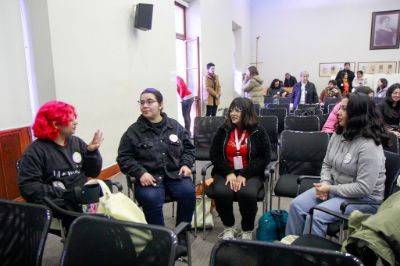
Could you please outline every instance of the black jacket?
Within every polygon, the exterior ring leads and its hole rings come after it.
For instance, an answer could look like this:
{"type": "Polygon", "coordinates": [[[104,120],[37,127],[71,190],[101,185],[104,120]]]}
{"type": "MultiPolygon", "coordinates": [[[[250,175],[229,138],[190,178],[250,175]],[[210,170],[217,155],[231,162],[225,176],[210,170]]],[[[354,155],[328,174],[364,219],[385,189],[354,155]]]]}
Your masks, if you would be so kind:
{"type": "Polygon", "coordinates": [[[337,80],[338,84],[339,87],[339,80],[341,80],[341,78],[344,72],[347,72],[348,76],[348,81],[351,87],[353,82],[353,81],[355,77],[355,75],[353,71],[349,70],[348,70],[342,69],[344,70],[340,70],[337,74],[335,80],[337,80]]]}
{"type": "Polygon", "coordinates": [[[123,173],[137,178],[138,179],[146,172],[158,177],[162,177],[166,176],[173,179],[180,179],[178,175],[180,167],[185,165],[191,168],[195,160],[194,152],[195,148],[190,139],[188,132],[174,119],[168,118],[166,114],[162,113],[163,119],[158,130],[144,117],[140,116],[137,121],[129,127],[122,137],[119,145],[117,161],[123,173]]]}
{"type": "Polygon", "coordinates": [[[296,78],[294,76],[290,76],[290,78],[288,79],[285,78],[284,81],[284,87],[293,87],[297,82],[296,78]]]}
{"type": "Polygon", "coordinates": [[[90,153],[87,149],[87,144],[78,137],[72,136],[67,140],[66,146],[61,146],[52,141],[40,139],[36,140],[28,147],[19,161],[18,166],[18,183],[21,194],[28,202],[40,202],[46,195],[50,198],[62,198],[65,190],[54,186],[52,182],[59,181],[65,186],[66,190],[71,190],[75,187],[82,187],[87,180],[87,176],[94,177],[98,176],[102,168],[102,159],[98,150],[90,153]]]}
{"type": "Polygon", "coordinates": [[[248,143],[248,159],[249,157],[248,167],[240,170],[236,171],[231,167],[226,156],[226,145],[229,139],[231,129],[226,125],[222,125],[218,130],[213,140],[210,150],[210,159],[214,166],[211,175],[218,174],[224,177],[231,173],[239,174],[248,179],[255,177],[264,178],[264,171],[270,160],[270,154],[271,150],[269,138],[262,127],[258,126],[249,132],[248,143]]]}

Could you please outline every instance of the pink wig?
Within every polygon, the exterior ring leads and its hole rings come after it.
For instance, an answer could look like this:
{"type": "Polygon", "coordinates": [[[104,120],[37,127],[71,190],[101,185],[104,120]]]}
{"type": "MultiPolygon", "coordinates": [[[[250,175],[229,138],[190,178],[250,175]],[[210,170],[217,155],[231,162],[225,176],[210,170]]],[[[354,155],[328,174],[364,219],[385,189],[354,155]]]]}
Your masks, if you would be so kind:
{"type": "Polygon", "coordinates": [[[66,126],[75,119],[76,119],[77,115],[74,107],[66,103],[59,101],[51,101],[44,104],[39,110],[36,116],[34,123],[32,127],[35,137],[39,139],[46,139],[53,140],[57,138],[60,133],[59,129],[54,126],[53,122],[62,126],[66,126]]]}

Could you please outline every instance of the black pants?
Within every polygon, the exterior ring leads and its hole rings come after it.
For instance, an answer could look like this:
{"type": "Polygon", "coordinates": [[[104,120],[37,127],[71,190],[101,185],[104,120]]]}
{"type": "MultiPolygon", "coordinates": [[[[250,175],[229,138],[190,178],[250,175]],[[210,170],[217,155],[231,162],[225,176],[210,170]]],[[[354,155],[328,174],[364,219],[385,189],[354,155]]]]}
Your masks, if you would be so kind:
{"type": "Polygon", "coordinates": [[[263,189],[263,185],[261,179],[257,177],[250,178],[246,180],[246,185],[236,192],[231,189],[229,184],[225,186],[226,178],[219,175],[214,175],[213,191],[213,195],[215,202],[217,211],[225,227],[231,227],[235,225],[235,220],[233,210],[233,202],[234,200],[238,201],[240,213],[242,217],[241,225],[243,231],[252,231],[254,228],[255,217],[257,212],[257,196],[259,191],[263,189]]]}
{"type": "Polygon", "coordinates": [[[191,109],[194,99],[193,98],[189,98],[191,99],[183,100],[181,104],[182,106],[182,113],[184,120],[185,127],[188,132],[190,132],[191,124],[191,119],[190,115],[191,109]]]}
{"type": "Polygon", "coordinates": [[[218,106],[216,105],[207,105],[206,108],[206,116],[216,116],[216,114],[218,106]]]}

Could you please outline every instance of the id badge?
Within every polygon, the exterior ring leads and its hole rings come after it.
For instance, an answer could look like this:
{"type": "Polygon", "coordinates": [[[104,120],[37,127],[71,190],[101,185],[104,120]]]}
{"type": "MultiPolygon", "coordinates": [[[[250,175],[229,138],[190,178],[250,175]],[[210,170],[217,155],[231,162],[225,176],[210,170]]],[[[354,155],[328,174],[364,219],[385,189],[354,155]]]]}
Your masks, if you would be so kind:
{"type": "Polygon", "coordinates": [[[242,156],[235,156],[234,158],[233,156],[234,169],[237,170],[243,169],[243,165],[242,156]]]}

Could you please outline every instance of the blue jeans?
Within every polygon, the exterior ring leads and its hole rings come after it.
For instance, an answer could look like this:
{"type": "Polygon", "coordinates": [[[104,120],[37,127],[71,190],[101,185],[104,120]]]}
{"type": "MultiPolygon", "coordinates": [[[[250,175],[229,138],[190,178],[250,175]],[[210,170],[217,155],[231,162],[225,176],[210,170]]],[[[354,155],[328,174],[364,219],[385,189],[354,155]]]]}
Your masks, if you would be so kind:
{"type": "Polygon", "coordinates": [[[177,225],[181,222],[191,222],[195,206],[195,189],[194,184],[191,178],[187,177],[178,180],[166,178],[156,187],[150,186],[144,187],[139,184],[135,184],[135,195],[137,200],[142,207],[147,221],[150,224],[160,225],[165,226],[162,208],[165,201],[165,193],[167,192],[178,203],[176,225],[177,225]]]}
{"type": "MultiPolygon", "coordinates": [[[[319,206],[332,210],[336,212],[340,212],[340,206],[342,202],[347,201],[352,199],[338,197],[338,196],[329,195],[329,197],[325,202],[315,197],[316,193],[314,187],[297,196],[292,202],[291,201],[286,229],[286,235],[296,235],[309,234],[310,218],[309,212],[312,207],[319,206]]],[[[339,219],[326,213],[319,211],[314,211],[312,229],[311,234],[317,235],[325,238],[328,224],[338,221],[339,219]]],[[[378,206],[364,205],[349,205],[346,210],[345,214],[349,214],[355,210],[359,210],[365,213],[375,213],[378,206]]],[[[373,201],[367,197],[362,198],[356,198],[351,200],[360,200],[369,202],[373,201]]]]}

